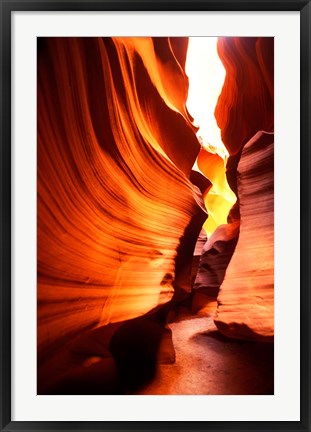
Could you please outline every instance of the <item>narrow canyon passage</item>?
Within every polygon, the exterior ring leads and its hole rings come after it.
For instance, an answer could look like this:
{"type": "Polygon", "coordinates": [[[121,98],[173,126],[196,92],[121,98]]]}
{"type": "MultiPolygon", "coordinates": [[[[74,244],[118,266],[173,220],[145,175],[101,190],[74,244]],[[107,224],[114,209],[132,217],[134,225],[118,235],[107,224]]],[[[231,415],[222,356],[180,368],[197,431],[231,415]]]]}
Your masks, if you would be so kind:
{"type": "Polygon", "coordinates": [[[203,394],[273,394],[274,290],[274,69],[274,39],[267,37],[221,37],[217,38],[149,37],[40,37],[37,41],[37,137],[37,393],[46,395],[203,394]]]}
{"type": "Polygon", "coordinates": [[[273,394],[274,383],[273,376],[273,344],[233,340],[221,335],[218,331],[211,316],[209,317],[191,314],[186,308],[179,308],[176,312],[175,321],[169,324],[172,334],[176,358],[174,364],[159,364],[155,377],[151,383],[136,393],[142,395],[248,395],[264,395],[273,394]]]}

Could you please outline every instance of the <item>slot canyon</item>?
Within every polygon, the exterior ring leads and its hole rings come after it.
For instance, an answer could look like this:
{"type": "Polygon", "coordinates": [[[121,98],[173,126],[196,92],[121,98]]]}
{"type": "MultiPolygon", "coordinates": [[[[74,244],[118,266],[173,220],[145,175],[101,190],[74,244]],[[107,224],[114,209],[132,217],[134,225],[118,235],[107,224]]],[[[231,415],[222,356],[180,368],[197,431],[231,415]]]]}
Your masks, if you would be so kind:
{"type": "Polygon", "coordinates": [[[167,37],[39,37],[37,41],[37,393],[41,395],[203,395],[274,394],[274,39],[267,37],[229,37],[207,38],[167,37]]]}

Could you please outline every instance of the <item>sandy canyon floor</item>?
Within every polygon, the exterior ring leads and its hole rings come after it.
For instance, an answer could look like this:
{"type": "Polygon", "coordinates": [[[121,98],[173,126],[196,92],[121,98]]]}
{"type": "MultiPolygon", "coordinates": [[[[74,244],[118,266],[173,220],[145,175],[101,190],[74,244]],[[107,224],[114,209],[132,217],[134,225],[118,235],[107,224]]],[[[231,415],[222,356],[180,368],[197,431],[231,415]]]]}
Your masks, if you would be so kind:
{"type": "Polygon", "coordinates": [[[214,324],[212,317],[193,315],[185,309],[180,308],[169,327],[172,331],[176,360],[174,364],[159,364],[156,375],[152,382],[134,394],[147,395],[162,395],[166,394],[175,395],[256,395],[274,394],[274,351],[273,344],[233,340],[225,337],[220,334],[214,324]]]}

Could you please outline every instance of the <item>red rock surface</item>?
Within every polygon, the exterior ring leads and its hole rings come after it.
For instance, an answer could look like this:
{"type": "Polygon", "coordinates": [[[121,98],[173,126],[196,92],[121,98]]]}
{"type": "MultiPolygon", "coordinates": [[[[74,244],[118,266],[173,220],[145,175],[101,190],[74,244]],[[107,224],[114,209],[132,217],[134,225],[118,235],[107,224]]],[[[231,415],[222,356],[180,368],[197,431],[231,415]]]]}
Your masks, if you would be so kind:
{"type": "Polygon", "coordinates": [[[215,110],[215,116],[221,132],[222,140],[231,155],[237,154],[250,139],[260,130],[272,131],[274,122],[274,92],[273,88],[274,78],[274,39],[265,37],[220,37],[218,41],[218,52],[226,70],[226,76],[222,91],[215,110]]]}
{"type": "Polygon", "coordinates": [[[274,138],[273,134],[260,131],[244,146],[238,168],[238,179],[237,183],[240,207],[240,235],[234,253],[227,269],[224,281],[221,285],[215,322],[219,330],[226,335],[235,338],[270,340],[274,333],[274,168],[274,138]]]}
{"type": "Polygon", "coordinates": [[[240,233],[237,245],[225,275],[218,299],[217,315],[215,321],[219,330],[228,336],[235,338],[263,339],[268,340],[273,337],[273,294],[274,290],[273,271],[274,262],[273,251],[273,180],[274,176],[273,165],[273,139],[271,133],[274,128],[274,38],[241,38],[237,37],[229,38],[224,37],[218,39],[218,52],[226,70],[226,79],[215,110],[215,117],[220,128],[222,139],[229,152],[226,174],[230,187],[237,194],[237,200],[228,217],[228,222],[240,221],[240,233]]]}
{"type": "Polygon", "coordinates": [[[194,292],[204,294],[214,300],[217,298],[219,288],[223,281],[227,267],[234,252],[239,234],[239,229],[240,223],[237,221],[233,223],[219,226],[214,232],[204,245],[201,256],[198,270],[194,285],[194,292]]]}
{"type": "Polygon", "coordinates": [[[218,228],[205,245],[206,275],[198,273],[200,287],[216,292],[222,282],[215,322],[220,331],[230,337],[271,340],[273,333],[273,135],[258,130],[273,131],[273,38],[220,38],[218,50],[227,72],[224,86],[216,107],[215,115],[230,155],[227,165],[219,155],[201,149],[186,104],[189,81],[184,71],[188,38],[38,38],[38,360],[38,378],[43,393],[110,394],[124,391],[122,373],[128,378],[133,374],[125,368],[132,355],[130,348],[124,355],[125,341],[133,340],[137,346],[133,364],[150,357],[152,374],[159,358],[168,363],[175,361],[171,338],[163,329],[172,304],[184,300],[190,304],[192,259],[196,241],[207,215],[203,200],[210,210],[211,228],[216,228],[220,212],[226,221],[228,211],[233,202],[227,180],[237,194],[238,200],[226,224],[218,228]],[[230,262],[240,222],[240,237],[230,262]],[[150,352],[148,342],[153,333],[156,340],[150,352]],[[195,160],[202,174],[192,171],[195,160]]]}
{"type": "MultiPolygon", "coordinates": [[[[143,314],[172,297],[177,249],[186,229],[193,217],[201,220],[206,218],[199,192],[188,179],[200,147],[185,106],[187,96],[188,80],[184,71],[187,43],[186,38],[39,38],[38,44],[38,351],[90,327],[129,319],[143,314]]],[[[191,257],[191,250],[183,260],[184,265],[191,257]]]]}

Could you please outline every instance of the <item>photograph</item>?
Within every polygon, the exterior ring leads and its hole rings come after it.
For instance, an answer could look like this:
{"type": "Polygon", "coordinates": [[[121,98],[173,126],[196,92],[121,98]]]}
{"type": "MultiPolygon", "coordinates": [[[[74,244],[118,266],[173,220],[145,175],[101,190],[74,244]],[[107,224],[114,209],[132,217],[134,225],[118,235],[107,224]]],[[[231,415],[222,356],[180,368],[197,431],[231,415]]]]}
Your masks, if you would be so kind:
{"type": "Polygon", "coordinates": [[[75,36],[38,36],[36,42],[36,238],[37,246],[36,327],[37,395],[125,395],[130,396],[171,395],[275,395],[274,338],[275,205],[274,188],[274,84],[280,77],[274,75],[274,36],[236,36],[75,36]]]}

